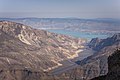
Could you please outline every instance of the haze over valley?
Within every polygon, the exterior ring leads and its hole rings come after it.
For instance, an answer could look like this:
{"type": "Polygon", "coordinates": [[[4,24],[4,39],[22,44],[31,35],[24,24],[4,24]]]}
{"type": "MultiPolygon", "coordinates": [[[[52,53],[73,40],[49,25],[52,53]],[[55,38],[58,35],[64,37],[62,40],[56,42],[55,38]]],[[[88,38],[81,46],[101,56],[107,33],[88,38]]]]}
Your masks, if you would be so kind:
{"type": "Polygon", "coordinates": [[[99,37],[100,38],[105,38],[111,36],[115,33],[119,33],[120,29],[120,20],[118,19],[82,19],[72,18],[74,19],[70,18],[1,18],[1,20],[5,20],[12,21],[20,23],[27,25],[34,27],[33,28],[46,30],[50,32],[61,34],[62,34],[75,37],[80,38],[89,39],[89,40],[93,38],[99,37]]]}

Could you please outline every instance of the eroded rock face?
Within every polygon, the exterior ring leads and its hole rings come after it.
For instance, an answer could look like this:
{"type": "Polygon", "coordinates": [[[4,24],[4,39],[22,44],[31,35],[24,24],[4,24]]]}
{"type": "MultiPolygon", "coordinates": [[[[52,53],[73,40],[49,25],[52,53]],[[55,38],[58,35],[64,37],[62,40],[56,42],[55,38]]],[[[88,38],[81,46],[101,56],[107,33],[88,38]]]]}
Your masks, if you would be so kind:
{"type": "Polygon", "coordinates": [[[26,78],[22,79],[22,76],[24,76],[22,73],[28,74],[28,71],[24,71],[24,70],[28,70],[30,69],[32,75],[31,76],[35,77],[36,75],[34,72],[36,72],[40,73],[40,75],[44,72],[48,72],[49,70],[57,68],[58,66],[62,66],[62,64],[58,62],[76,57],[76,53],[78,49],[83,48],[82,44],[85,43],[85,40],[78,39],[70,37],[63,35],[58,35],[54,33],[50,33],[43,30],[40,30],[34,29],[25,25],[17,23],[6,21],[0,21],[0,68],[3,74],[0,74],[2,76],[8,76],[10,77],[3,79],[2,77],[2,80],[6,80],[9,78],[14,80],[13,78],[18,75],[16,74],[13,75],[15,76],[11,76],[12,74],[14,72],[20,74],[21,78],[20,79],[14,79],[16,80],[36,80],[38,79],[28,78],[30,79],[26,78]],[[3,71],[6,70],[7,70],[7,72],[3,71]],[[11,71],[13,70],[13,72],[12,73],[11,71]],[[17,69],[18,71],[18,72],[16,71],[17,69]],[[7,75],[4,75],[5,73],[7,75]],[[20,72],[19,70],[20,68],[20,72]],[[34,74],[35,76],[33,76],[34,74]],[[33,71],[33,74],[32,72],[33,71]]]}

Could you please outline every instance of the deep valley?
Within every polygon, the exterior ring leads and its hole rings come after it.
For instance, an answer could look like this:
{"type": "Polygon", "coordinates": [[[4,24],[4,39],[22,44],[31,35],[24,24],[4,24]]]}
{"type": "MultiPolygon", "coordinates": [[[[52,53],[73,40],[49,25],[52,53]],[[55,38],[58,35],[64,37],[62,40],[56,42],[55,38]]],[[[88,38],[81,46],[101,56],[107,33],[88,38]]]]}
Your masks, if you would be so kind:
{"type": "Polygon", "coordinates": [[[59,34],[38,29],[19,23],[8,21],[0,21],[0,76],[0,80],[89,80],[96,77],[105,75],[108,73],[108,69],[107,58],[114,53],[115,50],[120,48],[120,33],[114,33],[114,35],[113,36],[110,32],[109,35],[111,34],[111,36],[103,38],[94,38],[90,39],[73,37],[74,36],[68,36],[63,34],[59,34]]]}

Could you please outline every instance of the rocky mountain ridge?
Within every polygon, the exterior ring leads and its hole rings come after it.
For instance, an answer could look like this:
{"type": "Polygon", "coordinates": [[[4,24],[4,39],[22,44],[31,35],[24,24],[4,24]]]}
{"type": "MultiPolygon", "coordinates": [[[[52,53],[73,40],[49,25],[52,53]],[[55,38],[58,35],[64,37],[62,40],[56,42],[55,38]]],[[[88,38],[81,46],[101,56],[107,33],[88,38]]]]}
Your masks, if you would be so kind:
{"type": "Polygon", "coordinates": [[[111,37],[106,38],[108,39],[100,39],[96,38],[92,39],[88,45],[89,47],[93,48],[93,50],[99,51],[105,47],[106,47],[116,44],[120,44],[119,41],[120,43],[120,33],[116,34],[115,34],[111,37]]]}
{"type": "Polygon", "coordinates": [[[62,29],[74,31],[81,31],[97,33],[99,32],[103,34],[108,33],[114,33],[119,32],[120,28],[120,20],[118,19],[86,19],[70,18],[0,18],[0,20],[5,20],[17,22],[31,26],[38,29],[40,28],[41,29],[62,29]]]}
{"type": "Polygon", "coordinates": [[[50,33],[43,30],[40,30],[34,29],[28,26],[21,24],[13,22],[5,21],[0,21],[0,52],[1,66],[0,68],[5,68],[5,69],[9,67],[10,69],[13,68],[13,69],[18,68],[22,68],[35,70],[40,71],[48,71],[62,65],[62,64],[59,63],[59,61],[70,59],[71,59],[77,56],[78,53],[75,53],[78,49],[83,48],[82,44],[86,41],[85,40],[79,39],[74,38],[63,35],[58,35],[54,33],[50,33]],[[3,62],[5,63],[2,63],[3,62]],[[7,67],[4,67],[5,66],[7,67]]]}

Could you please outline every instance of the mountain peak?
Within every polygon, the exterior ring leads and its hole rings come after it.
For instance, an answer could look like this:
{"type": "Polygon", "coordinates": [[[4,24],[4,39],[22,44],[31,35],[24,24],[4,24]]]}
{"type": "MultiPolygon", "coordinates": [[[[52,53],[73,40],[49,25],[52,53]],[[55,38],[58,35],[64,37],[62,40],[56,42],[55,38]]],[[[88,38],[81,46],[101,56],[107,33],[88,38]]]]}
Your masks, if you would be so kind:
{"type": "Polygon", "coordinates": [[[16,38],[17,38],[22,41],[22,42],[30,45],[30,43],[26,38],[25,40],[25,36],[29,34],[29,33],[26,32],[32,30],[32,28],[22,24],[8,21],[0,21],[0,31],[5,33],[16,38]]]}
{"type": "Polygon", "coordinates": [[[0,21],[0,29],[4,29],[2,30],[7,29],[8,31],[11,30],[13,29],[13,30],[18,28],[21,29],[28,29],[32,28],[25,25],[19,23],[8,21],[0,21]],[[8,29],[9,29],[9,30],[8,30],[8,29]]]}

